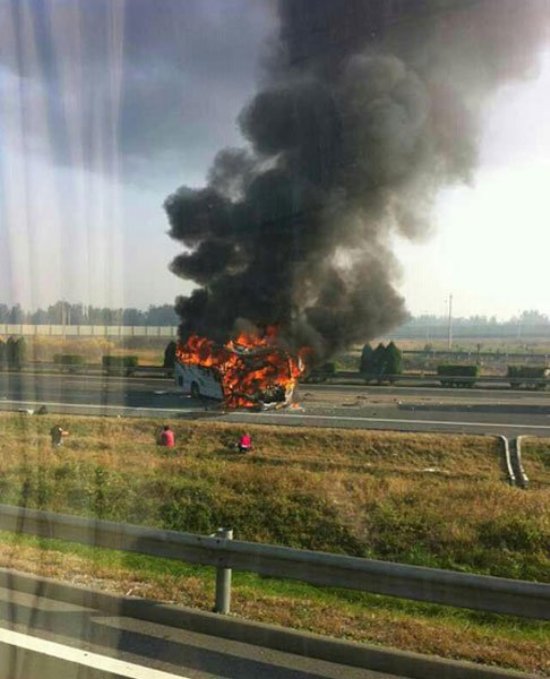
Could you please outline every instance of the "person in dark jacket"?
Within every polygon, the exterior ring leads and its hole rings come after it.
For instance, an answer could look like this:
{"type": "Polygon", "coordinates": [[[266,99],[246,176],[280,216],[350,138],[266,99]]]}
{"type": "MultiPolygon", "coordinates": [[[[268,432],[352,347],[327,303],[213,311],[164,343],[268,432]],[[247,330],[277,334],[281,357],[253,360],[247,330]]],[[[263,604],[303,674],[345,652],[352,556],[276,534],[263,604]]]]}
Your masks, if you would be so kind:
{"type": "Polygon", "coordinates": [[[57,424],[52,427],[50,431],[51,443],[53,447],[58,447],[63,445],[63,438],[69,435],[69,432],[65,430],[58,424],[57,424]]]}

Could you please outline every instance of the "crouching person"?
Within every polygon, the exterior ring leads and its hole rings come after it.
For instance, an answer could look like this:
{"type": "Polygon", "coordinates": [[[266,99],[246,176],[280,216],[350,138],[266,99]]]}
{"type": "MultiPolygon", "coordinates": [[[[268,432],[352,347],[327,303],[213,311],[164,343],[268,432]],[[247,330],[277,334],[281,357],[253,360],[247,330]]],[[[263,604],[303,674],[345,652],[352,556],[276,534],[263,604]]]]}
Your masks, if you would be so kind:
{"type": "Polygon", "coordinates": [[[251,437],[248,433],[244,433],[239,439],[238,446],[239,452],[244,453],[249,452],[252,448],[252,442],[251,437]]]}
{"type": "Polygon", "coordinates": [[[158,441],[158,445],[166,447],[175,447],[175,436],[173,431],[168,424],[164,426],[159,436],[158,441]]]}
{"type": "Polygon", "coordinates": [[[59,447],[63,445],[63,441],[64,437],[68,436],[69,432],[65,430],[58,424],[56,424],[50,429],[51,445],[54,447],[59,447]]]}

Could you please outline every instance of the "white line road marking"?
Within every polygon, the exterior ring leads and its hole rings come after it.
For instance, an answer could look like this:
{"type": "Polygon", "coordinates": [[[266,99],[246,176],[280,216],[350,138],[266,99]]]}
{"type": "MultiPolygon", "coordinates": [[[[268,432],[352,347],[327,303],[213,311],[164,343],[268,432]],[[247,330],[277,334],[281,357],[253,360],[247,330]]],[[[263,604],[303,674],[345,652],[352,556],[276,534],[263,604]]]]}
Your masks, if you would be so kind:
{"type": "Polygon", "coordinates": [[[441,425],[450,426],[463,426],[501,428],[534,429],[546,429],[550,430],[550,425],[500,423],[480,422],[441,421],[437,420],[423,420],[384,418],[353,417],[349,416],[314,415],[282,413],[280,411],[277,413],[253,413],[241,412],[228,414],[227,417],[235,418],[240,417],[257,417],[286,418],[325,420],[334,420],[358,422],[409,424],[441,425]]]}
{"type": "MultiPolygon", "coordinates": [[[[293,418],[298,419],[328,420],[375,423],[414,424],[449,426],[486,427],[493,428],[550,430],[550,425],[479,422],[473,422],[405,419],[324,415],[296,414],[286,413],[281,411],[254,413],[244,411],[216,414],[214,410],[210,414],[233,419],[240,417],[247,417],[254,418],[265,417],[285,419],[293,418]]],[[[56,407],[73,408],[110,409],[141,412],[157,411],[167,413],[187,413],[204,412],[204,408],[165,408],[143,407],[132,407],[121,405],[60,403],[62,402],[0,400],[0,404],[18,405],[22,408],[26,406],[39,406],[43,405],[56,407]]]]}
{"type": "Polygon", "coordinates": [[[204,412],[204,408],[189,409],[177,408],[139,407],[135,407],[127,406],[122,404],[118,405],[104,404],[74,403],[53,402],[45,401],[20,401],[4,399],[0,399],[0,404],[19,405],[22,409],[26,406],[42,406],[42,405],[54,407],[73,408],[108,409],[136,411],[154,411],[158,410],[164,412],[178,413],[187,412],[204,412]]]}
{"type": "Polygon", "coordinates": [[[0,641],[7,644],[62,660],[75,663],[98,670],[116,674],[129,679],[189,679],[181,675],[177,675],[109,657],[36,637],[0,628],[0,641]]]}

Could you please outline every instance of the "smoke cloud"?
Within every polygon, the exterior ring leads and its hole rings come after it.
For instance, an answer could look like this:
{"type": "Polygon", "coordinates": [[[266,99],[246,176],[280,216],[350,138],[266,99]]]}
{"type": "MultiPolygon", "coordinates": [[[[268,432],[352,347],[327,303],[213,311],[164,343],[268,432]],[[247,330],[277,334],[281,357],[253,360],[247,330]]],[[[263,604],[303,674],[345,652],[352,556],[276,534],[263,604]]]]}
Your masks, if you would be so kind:
{"type": "Polygon", "coordinates": [[[171,271],[200,285],[190,296],[177,298],[183,339],[193,332],[224,342],[241,319],[256,326],[279,324],[285,340],[293,346],[309,344],[321,359],[352,343],[374,338],[404,320],[405,304],[394,288],[400,270],[387,245],[392,232],[413,239],[427,234],[432,200],[441,186],[470,180],[476,165],[481,107],[488,96],[505,80],[532,75],[538,50],[547,35],[548,16],[546,0],[409,0],[405,2],[386,0],[279,0],[280,31],[278,43],[270,55],[264,87],[242,111],[238,123],[251,149],[225,149],[215,158],[207,187],[196,191],[182,186],[164,202],[173,237],[188,249],[172,261],[171,271]]]}

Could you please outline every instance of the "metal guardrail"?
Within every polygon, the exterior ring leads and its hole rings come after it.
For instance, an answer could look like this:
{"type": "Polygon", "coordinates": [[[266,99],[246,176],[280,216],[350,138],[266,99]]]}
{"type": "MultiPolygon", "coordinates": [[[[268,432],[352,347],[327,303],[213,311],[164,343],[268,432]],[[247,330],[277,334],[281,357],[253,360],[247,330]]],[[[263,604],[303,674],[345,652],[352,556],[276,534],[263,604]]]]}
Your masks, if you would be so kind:
{"type": "MultiPolygon", "coordinates": [[[[418,383],[450,387],[452,382],[460,382],[471,386],[483,384],[491,385],[500,384],[505,384],[509,387],[512,379],[504,375],[500,376],[487,376],[481,375],[476,377],[468,376],[446,376],[426,373],[421,375],[404,374],[383,376],[380,380],[384,383],[389,383],[397,385],[401,383],[418,383]]],[[[355,371],[338,371],[333,374],[325,377],[321,380],[316,381],[349,380],[360,381],[363,383],[367,382],[372,386],[376,386],[378,380],[373,377],[367,378],[362,373],[355,371]]],[[[550,385],[550,378],[521,378],[521,383],[530,386],[540,386],[542,387],[550,385]]]]}
{"type": "Polygon", "coordinates": [[[524,489],[527,489],[529,484],[529,478],[528,478],[523,465],[522,454],[522,442],[525,436],[518,436],[513,442],[513,453],[516,470],[516,481],[519,486],[524,489]]]}
{"type": "Polygon", "coordinates": [[[153,529],[99,520],[94,520],[4,505],[0,505],[0,529],[108,548],[179,560],[216,567],[219,573],[223,570],[232,568],[274,577],[295,579],[312,584],[358,590],[415,600],[544,620],[550,619],[550,585],[399,564],[340,555],[232,540],[222,537],[211,537],[153,529]]]}
{"type": "Polygon", "coordinates": [[[403,356],[414,356],[425,357],[433,359],[441,359],[449,357],[453,357],[457,359],[475,359],[482,358],[500,360],[524,360],[528,359],[539,360],[547,362],[550,355],[548,352],[517,352],[501,350],[500,353],[491,351],[463,350],[455,350],[451,349],[435,350],[428,350],[423,349],[417,350],[401,349],[403,356]]]}
{"type": "MultiPolygon", "coordinates": [[[[123,375],[127,374],[154,377],[167,377],[170,370],[161,366],[138,366],[131,368],[107,368],[98,364],[66,365],[49,362],[29,362],[23,366],[22,372],[48,372],[90,375],[123,375]]],[[[396,386],[407,384],[422,386],[434,386],[451,387],[450,380],[461,382],[468,386],[495,385],[505,385],[510,388],[510,379],[505,376],[453,377],[426,374],[422,375],[401,375],[385,376],[382,380],[384,384],[390,383],[396,386]],[[449,384],[441,384],[445,382],[449,384]]],[[[318,383],[337,383],[341,380],[343,384],[364,385],[377,386],[377,381],[373,378],[366,380],[364,375],[356,371],[339,371],[322,378],[305,379],[301,383],[305,386],[318,383]]],[[[543,388],[550,386],[550,378],[522,378],[522,385],[543,388]]]]}
{"type": "Polygon", "coordinates": [[[72,365],[41,361],[42,362],[30,362],[24,365],[18,372],[49,373],[51,372],[64,374],[89,375],[94,376],[101,375],[124,376],[133,375],[156,377],[167,377],[171,370],[157,365],[117,366],[104,366],[98,363],[94,364],[88,363],[72,365]]]}
{"type": "Polygon", "coordinates": [[[515,487],[516,483],[516,477],[513,468],[511,457],[509,441],[507,437],[503,435],[499,435],[498,437],[502,444],[503,448],[504,464],[509,484],[515,487]]]}
{"type": "Polygon", "coordinates": [[[529,480],[524,470],[522,459],[521,444],[525,436],[520,436],[510,441],[504,436],[498,436],[503,445],[504,458],[508,479],[511,485],[526,489],[528,488],[529,480]]]}

